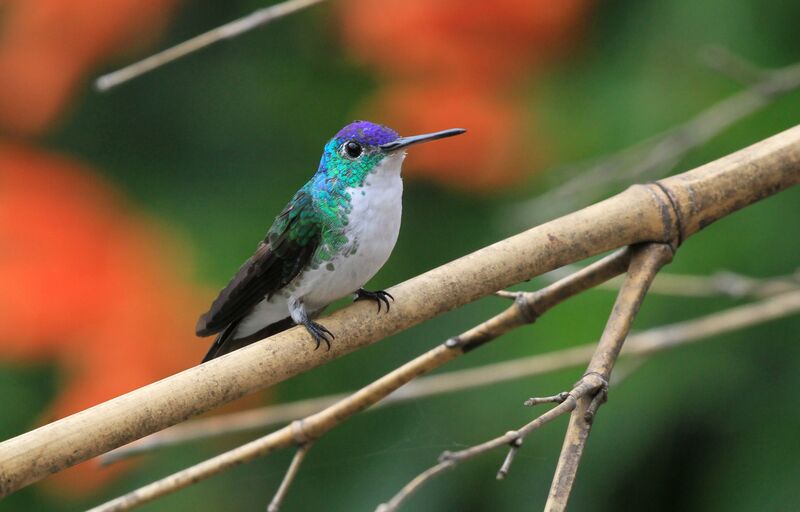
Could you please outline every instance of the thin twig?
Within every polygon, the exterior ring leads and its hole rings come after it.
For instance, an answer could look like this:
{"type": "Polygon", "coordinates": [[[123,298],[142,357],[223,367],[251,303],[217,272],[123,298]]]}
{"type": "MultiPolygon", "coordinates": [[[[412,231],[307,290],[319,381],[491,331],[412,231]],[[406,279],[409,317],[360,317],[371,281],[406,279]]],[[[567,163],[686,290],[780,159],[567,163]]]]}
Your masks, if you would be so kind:
{"type": "Polygon", "coordinates": [[[563,402],[568,398],[569,394],[568,392],[561,392],[559,394],[547,397],[532,397],[526,400],[523,405],[530,407],[540,404],[547,403],[554,403],[559,404],[563,402]]]}
{"type": "Polygon", "coordinates": [[[402,496],[413,494],[418,487],[437,475],[455,466],[454,462],[449,460],[445,460],[428,469],[416,477],[403,487],[396,497],[388,503],[382,504],[377,507],[376,512],[389,512],[395,510],[400,502],[395,503],[395,498],[401,496],[400,500],[402,500],[402,496]]]}
{"type": "MultiPolygon", "coordinates": [[[[666,273],[658,275],[651,288],[651,292],[664,295],[692,297],[709,297],[722,296],[736,299],[747,298],[764,298],[795,290],[800,289],[800,274],[795,273],[791,275],[760,279],[751,277],[728,271],[720,271],[708,276],[698,276],[666,273]]],[[[607,283],[610,289],[618,283],[607,283]]]]}
{"type": "Polygon", "coordinates": [[[323,0],[289,0],[269,7],[259,9],[248,15],[213,29],[114,72],[99,77],[95,82],[95,87],[99,92],[104,92],[166,64],[218,42],[235,37],[241,34],[298,11],[322,2],[323,0]]]}
{"type": "MultiPolygon", "coordinates": [[[[391,500],[378,506],[376,512],[394,512],[412,495],[423,485],[445,470],[454,468],[457,464],[504,446],[509,446],[510,452],[518,450],[526,436],[537,430],[548,423],[574,409],[577,398],[594,391],[601,383],[596,375],[590,375],[584,380],[578,383],[563,402],[517,430],[508,432],[503,435],[466,449],[455,452],[445,452],[441,455],[437,464],[421,473],[399,491],[391,500]]],[[[502,478],[507,474],[513,455],[509,454],[506,458],[498,473],[497,477],[502,478]]]]}
{"type": "MultiPolygon", "coordinates": [[[[755,278],[728,271],[720,271],[707,276],[678,274],[664,272],[659,274],[651,286],[650,293],[681,297],[694,297],[698,298],[723,296],[737,299],[746,298],[764,298],[795,290],[800,289],[800,271],[789,275],[766,278],[755,278]]],[[[575,265],[569,265],[546,274],[544,278],[553,281],[576,271],[581,266],[575,265]]],[[[610,290],[618,290],[622,282],[622,278],[615,278],[599,285],[597,289],[610,290]]],[[[497,292],[505,294],[512,294],[515,292],[497,292]]]]}
{"type": "Polygon", "coordinates": [[[566,171],[573,177],[565,180],[564,172],[558,173],[560,185],[536,197],[513,206],[510,213],[520,222],[526,224],[533,219],[540,221],[581,206],[606,193],[611,186],[624,186],[634,182],[655,179],[669,174],[680,161],[692,150],[704,144],[740,120],[766,107],[777,98],[800,88],[800,63],[773,70],[763,70],[726,50],[710,51],[716,58],[713,69],[746,84],[748,88],[715,103],[684,123],[612,155],[595,159],[589,165],[577,164],[566,171]]]}
{"type": "Polygon", "coordinates": [[[281,483],[273,498],[267,508],[267,512],[278,512],[291,484],[294,480],[307,453],[310,449],[313,443],[309,442],[299,446],[281,483]]]}
{"type": "Polygon", "coordinates": [[[516,455],[523,443],[523,439],[519,438],[509,444],[509,450],[503,463],[498,471],[496,475],[496,479],[500,480],[504,479],[507,475],[510,469],[510,467],[516,455]]]}
{"type": "Polygon", "coordinates": [[[770,72],[756,66],[740,56],[735,54],[729,49],[720,45],[714,44],[702,48],[698,56],[701,63],[720,74],[730,78],[742,86],[749,87],[764,81],[765,74],[770,72]]]}

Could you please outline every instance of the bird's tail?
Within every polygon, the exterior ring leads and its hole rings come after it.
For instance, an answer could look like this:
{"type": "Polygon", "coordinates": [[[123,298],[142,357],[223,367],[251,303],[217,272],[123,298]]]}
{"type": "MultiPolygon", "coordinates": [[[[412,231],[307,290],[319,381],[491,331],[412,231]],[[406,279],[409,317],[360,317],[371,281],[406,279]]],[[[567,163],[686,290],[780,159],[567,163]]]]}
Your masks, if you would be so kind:
{"type": "Polygon", "coordinates": [[[291,318],[288,317],[269,325],[252,334],[239,338],[234,338],[234,334],[240,322],[238,321],[233,322],[220,332],[202,361],[203,363],[248,345],[254,342],[273,335],[288,329],[295,325],[291,318]]]}

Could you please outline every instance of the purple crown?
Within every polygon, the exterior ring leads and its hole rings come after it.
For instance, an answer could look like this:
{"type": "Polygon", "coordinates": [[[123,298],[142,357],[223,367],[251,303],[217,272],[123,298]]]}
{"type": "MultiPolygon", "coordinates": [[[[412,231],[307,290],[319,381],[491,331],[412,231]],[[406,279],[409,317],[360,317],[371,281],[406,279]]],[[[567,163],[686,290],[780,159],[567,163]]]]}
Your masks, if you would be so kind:
{"type": "Polygon", "coordinates": [[[355,140],[363,145],[376,146],[384,144],[395,140],[399,137],[398,133],[390,128],[367,121],[356,121],[347,125],[336,134],[336,139],[351,140],[355,140]]]}

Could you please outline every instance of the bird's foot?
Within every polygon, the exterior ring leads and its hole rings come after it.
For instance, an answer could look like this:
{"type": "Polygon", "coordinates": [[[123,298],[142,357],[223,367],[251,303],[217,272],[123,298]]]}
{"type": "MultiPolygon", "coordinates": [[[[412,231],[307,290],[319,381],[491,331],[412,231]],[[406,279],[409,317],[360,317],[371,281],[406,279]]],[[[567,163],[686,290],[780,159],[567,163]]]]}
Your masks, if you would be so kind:
{"type": "Polygon", "coordinates": [[[315,351],[319,348],[322,341],[326,342],[327,350],[330,350],[331,342],[335,337],[332,332],[322,325],[307,318],[303,323],[304,326],[314,339],[316,343],[315,351]]]}
{"type": "Polygon", "coordinates": [[[355,293],[356,296],[354,301],[365,300],[371,300],[376,301],[379,313],[381,310],[381,305],[385,303],[388,312],[390,308],[389,298],[391,298],[394,302],[394,297],[386,291],[369,291],[360,288],[355,293]]]}

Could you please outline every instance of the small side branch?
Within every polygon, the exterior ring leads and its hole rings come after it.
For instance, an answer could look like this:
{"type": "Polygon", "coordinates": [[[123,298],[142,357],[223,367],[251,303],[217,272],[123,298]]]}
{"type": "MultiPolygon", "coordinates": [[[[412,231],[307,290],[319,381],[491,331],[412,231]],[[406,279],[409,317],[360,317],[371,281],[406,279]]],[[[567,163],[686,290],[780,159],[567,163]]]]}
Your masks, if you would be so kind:
{"type": "Polygon", "coordinates": [[[534,397],[527,399],[524,403],[524,405],[529,407],[545,403],[554,403],[559,404],[564,402],[569,396],[569,392],[563,392],[556,395],[551,396],[547,397],[534,397]]]}
{"type": "Polygon", "coordinates": [[[522,446],[523,440],[519,438],[509,444],[509,451],[503,463],[498,471],[496,475],[496,480],[501,480],[505,478],[509,471],[515,457],[519,449],[522,446]]]}
{"type": "Polygon", "coordinates": [[[276,493],[267,508],[267,512],[278,512],[290,486],[293,482],[306,455],[313,443],[308,442],[299,446],[276,493]]]}
{"type": "Polygon", "coordinates": [[[391,501],[380,505],[376,508],[376,512],[391,512],[397,509],[402,502],[409,496],[416,492],[416,490],[429,480],[441,473],[455,466],[455,462],[450,460],[444,460],[420,474],[403,487],[391,501]]]}
{"type": "MultiPolygon", "coordinates": [[[[376,507],[376,512],[394,512],[412,495],[423,485],[444,471],[453,468],[460,463],[498,448],[509,446],[509,452],[497,475],[498,480],[504,478],[517,451],[526,437],[543,426],[559,417],[572,411],[580,398],[598,389],[604,383],[595,375],[590,375],[576,385],[571,392],[566,393],[566,398],[558,405],[517,430],[510,431],[501,436],[492,439],[485,442],[457,452],[445,452],[440,456],[438,464],[424,471],[405,486],[389,501],[376,507]]],[[[536,399],[536,403],[542,403],[544,399],[536,399]]]]}
{"type": "Polygon", "coordinates": [[[95,83],[95,88],[101,92],[105,92],[121,84],[151,71],[166,64],[218,42],[235,37],[253,29],[267,24],[275,20],[322,2],[324,0],[288,0],[281,3],[265,8],[260,9],[248,15],[211,30],[114,72],[99,77],[95,83]]]}
{"type": "Polygon", "coordinates": [[[709,45],[702,49],[699,55],[699,59],[704,65],[720,74],[728,77],[732,80],[743,86],[748,87],[763,81],[765,77],[769,72],[756,66],[740,56],[735,54],[725,47],[718,45],[709,45]]]}
{"type": "MultiPolygon", "coordinates": [[[[677,297],[701,298],[720,297],[761,299],[800,289],[800,270],[788,275],[765,278],[756,278],[729,271],[722,270],[709,275],[690,275],[660,272],[652,284],[648,293],[677,297]]],[[[580,269],[579,265],[568,265],[546,275],[545,278],[555,281],[580,269]]],[[[618,290],[622,283],[622,278],[615,278],[599,285],[597,289],[610,290],[618,290]]]]}

